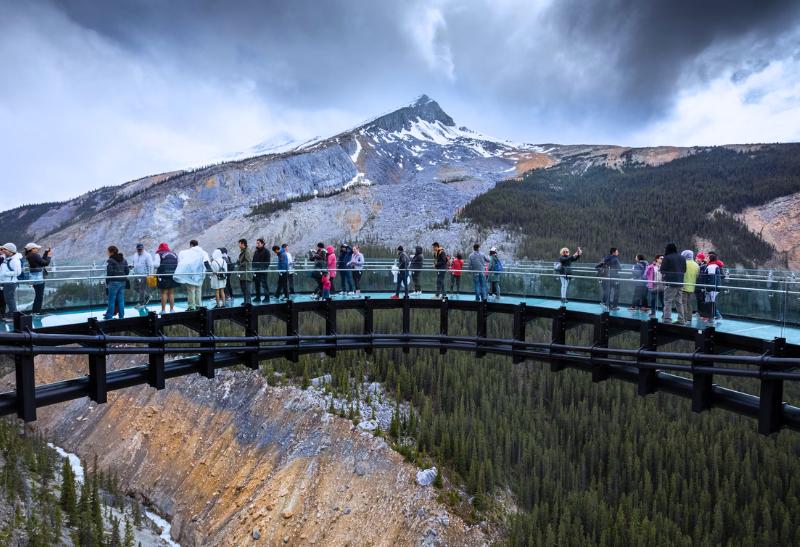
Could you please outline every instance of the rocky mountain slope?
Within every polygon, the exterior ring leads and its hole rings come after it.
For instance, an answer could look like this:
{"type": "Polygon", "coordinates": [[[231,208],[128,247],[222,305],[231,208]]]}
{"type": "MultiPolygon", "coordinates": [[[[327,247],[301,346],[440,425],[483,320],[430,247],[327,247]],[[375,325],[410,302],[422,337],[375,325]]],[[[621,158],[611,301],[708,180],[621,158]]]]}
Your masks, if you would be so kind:
{"type": "MultiPolygon", "coordinates": [[[[319,241],[358,240],[390,245],[428,243],[438,239],[451,248],[466,248],[476,237],[490,244],[503,244],[507,252],[514,252],[512,240],[502,233],[480,233],[468,224],[450,223],[464,205],[502,180],[512,179],[530,170],[566,164],[579,173],[598,165],[619,169],[661,164],[699,152],[702,148],[655,147],[639,148],[605,145],[516,144],[487,137],[458,125],[435,101],[424,95],[410,104],[336,136],[295,145],[287,142],[263,143],[252,150],[255,155],[192,170],[154,175],[121,185],[95,190],[67,202],[26,206],[0,213],[0,221],[7,238],[22,244],[31,239],[56,248],[61,263],[103,258],[106,245],[115,244],[126,250],[141,240],[151,249],[163,240],[180,249],[195,237],[206,249],[224,245],[232,249],[239,236],[251,239],[262,235],[274,242],[289,242],[302,249],[319,241]],[[280,204],[264,215],[252,215],[254,207],[272,203],[280,204]]],[[[753,148],[736,145],[736,149],[753,148]]]]}
{"type": "MultiPolygon", "coordinates": [[[[480,545],[486,540],[478,527],[469,527],[436,501],[436,489],[419,486],[415,480],[416,468],[407,463],[380,438],[354,427],[351,421],[329,415],[312,392],[286,387],[269,387],[258,373],[226,371],[213,381],[194,376],[171,380],[163,392],[143,386],[109,394],[108,404],[96,405],[85,399],[41,409],[36,427],[63,446],[90,460],[97,453],[100,466],[118,472],[122,489],[143,496],[171,519],[173,537],[183,545],[346,545],[480,545]]],[[[53,381],[76,374],[84,367],[81,360],[54,356],[37,367],[37,381],[53,381]]],[[[112,359],[111,368],[130,366],[124,359],[112,359]]]]}

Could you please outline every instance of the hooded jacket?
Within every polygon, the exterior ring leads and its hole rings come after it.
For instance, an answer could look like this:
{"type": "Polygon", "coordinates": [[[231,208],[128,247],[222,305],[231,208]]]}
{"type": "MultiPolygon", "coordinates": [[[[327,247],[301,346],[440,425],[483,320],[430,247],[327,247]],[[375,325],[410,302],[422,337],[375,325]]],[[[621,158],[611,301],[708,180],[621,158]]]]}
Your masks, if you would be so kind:
{"type": "Polygon", "coordinates": [[[22,256],[20,253],[16,253],[9,257],[7,255],[1,265],[0,263],[0,283],[11,283],[16,282],[18,277],[22,272],[22,266],[21,262],[22,256]]]}
{"type": "Polygon", "coordinates": [[[173,277],[176,282],[196,286],[202,286],[206,273],[206,269],[205,264],[209,262],[208,254],[199,246],[195,246],[184,250],[178,254],[178,263],[173,277]]]}
{"type": "Polygon", "coordinates": [[[277,267],[279,272],[288,272],[289,268],[289,262],[286,250],[282,248],[277,252],[278,263],[277,267]]]}
{"type": "Polygon", "coordinates": [[[664,282],[673,285],[682,284],[684,280],[684,276],[686,272],[686,261],[678,252],[675,244],[670,243],[666,246],[665,253],[660,269],[664,282]]]}
{"type": "Polygon", "coordinates": [[[333,246],[327,246],[327,267],[330,278],[335,278],[337,274],[336,268],[337,264],[337,257],[335,253],[333,246]]]}
{"type": "Polygon", "coordinates": [[[423,269],[424,259],[423,248],[420,246],[416,246],[414,255],[411,259],[410,266],[411,271],[419,271],[423,269]]]}
{"type": "Polygon", "coordinates": [[[106,263],[106,282],[125,282],[129,272],[128,264],[122,253],[118,253],[109,257],[106,263]]]}

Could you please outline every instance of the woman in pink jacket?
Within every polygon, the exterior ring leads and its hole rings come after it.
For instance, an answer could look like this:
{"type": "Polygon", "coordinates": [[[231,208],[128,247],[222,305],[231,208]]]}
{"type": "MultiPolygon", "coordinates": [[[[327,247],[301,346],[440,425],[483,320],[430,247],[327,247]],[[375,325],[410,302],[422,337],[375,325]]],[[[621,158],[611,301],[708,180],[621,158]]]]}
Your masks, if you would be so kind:
{"type": "Polygon", "coordinates": [[[332,295],[335,293],[334,280],[337,274],[336,267],[337,269],[337,257],[333,246],[327,246],[327,267],[331,286],[330,290],[332,295]]]}
{"type": "Polygon", "coordinates": [[[645,278],[647,282],[648,301],[650,309],[650,317],[655,317],[657,307],[660,298],[660,303],[662,310],[664,303],[664,287],[660,270],[660,267],[663,257],[662,255],[656,255],[654,261],[647,266],[645,272],[645,278]]]}

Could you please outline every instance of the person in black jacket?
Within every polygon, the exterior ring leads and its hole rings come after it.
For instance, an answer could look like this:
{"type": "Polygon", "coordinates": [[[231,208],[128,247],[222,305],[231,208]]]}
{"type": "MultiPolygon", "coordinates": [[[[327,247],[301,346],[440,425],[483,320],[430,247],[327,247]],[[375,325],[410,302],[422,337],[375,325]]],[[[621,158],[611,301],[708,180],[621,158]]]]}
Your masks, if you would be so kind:
{"type": "Polygon", "coordinates": [[[680,292],[681,292],[686,270],[686,260],[678,253],[677,246],[673,243],[666,244],[665,254],[660,269],[665,286],[664,293],[663,323],[672,323],[672,307],[677,308],[679,318],[683,316],[683,306],[680,292]]]}
{"type": "Polygon", "coordinates": [[[578,247],[576,252],[570,256],[569,248],[565,247],[560,250],[558,273],[560,274],[561,292],[561,304],[567,304],[567,293],[570,280],[572,262],[576,261],[582,256],[582,251],[580,247],[578,247]]]}
{"type": "Polygon", "coordinates": [[[398,272],[396,284],[396,291],[394,295],[389,298],[398,300],[400,291],[401,283],[404,287],[405,293],[405,298],[408,298],[409,294],[408,285],[408,273],[410,262],[408,255],[406,254],[402,245],[397,247],[398,258],[397,262],[398,272]]]}
{"type": "Polygon", "coordinates": [[[637,254],[635,263],[632,268],[632,278],[634,280],[634,296],[629,310],[634,311],[640,310],[645,311],[649,311],[647,304],[647,288],[645,275],[648,264],[643,254],[637,254]]]}
{"type": "Polygon", "coordinates": [[[618,304],[619,298],[620,282],[618,281],[621,264],[618,257],[620,253],[619,249],[612,247],[608,255],[602,261],[602,271],[603,275],[602,286],[603,291],[602,302],[604,306],[610,310],[615,310],[619,309],[618,304]]]}
{"type": "Polygon", "coordinates": [[[420,278],[424,262],[423,246],[415,246],[415,252],[410,263],[411,276],[413,284],[413,290],[412,295],[422,295],[422,290],[420,278]]]}
{"type": "Polygon", "coordinates": [[[127,262],[116,246],[108,246],[108,259],[106,263],[106,282],[108,294],[108,306],[103,318],[109,320],[113,318],[116,310],[120,319],[124,318],[125,304],[125,292],[129,270],[127,262]]]}
{"type": "Polygon", "coordinates": [[[270,292],[268,282],[267,273],[270,263],[270,251],[266,248],[264,239],[259,237],[256,241],[256,247],[252,257],[252,268],[256,273],[254,274],[255,292],[255,297],[253,302],[269,302],[270,298],[270,292]],[[264,291],[264,298],[261,297],[261,289],[263,285],[264,291]]]}
{"type": "Polygon", "coordinates": [[[41,314],[45,284],[44,279],[46,272],[45,268],[50,265],[52,254],[50,247],[42,254],[40,254],[41,246],[32,242],[25,245],[25,257],[29,265],[30,277],[34,291],[34,301],[32,307],[32,314],[37,315],[41,314]]]}
{"type": "Polygon", "coordinates": [[[446,290],[445,281],[448,263],[448,257],[446,251],[438,242],[434,242],[432,246],[434,257],[434,267],[436,271],[436,298],[446,298],[446,290]]]}

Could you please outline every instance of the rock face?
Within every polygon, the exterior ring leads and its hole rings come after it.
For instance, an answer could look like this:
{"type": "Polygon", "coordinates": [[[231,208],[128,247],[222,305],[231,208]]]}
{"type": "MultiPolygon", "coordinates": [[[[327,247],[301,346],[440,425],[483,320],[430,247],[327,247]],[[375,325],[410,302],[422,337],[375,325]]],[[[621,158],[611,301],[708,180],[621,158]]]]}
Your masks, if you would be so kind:
{"type": "Polygon", "coordinates": [[[781,197],[762,205],[745,209],[738,217],[755,233],[760,233],[765,240],[786,256],[789,268],[793,270],[800,269],[800,220],[800,193],[781,197]]]}
{"type": "MultiPolygon", "coordinates": [[[[89,460],[97,453],[101,467],[118,470],[123,489],[143,495],[171,519],[173,537],[183,545],[303,544],[416,545],[435,537],[440,545],[472,545],[487,541],[478,528],[470,528],[435,501],[436,491],[416,485],[416,469],[408,464],[381,439],[353,427],[351,422],[327,414],[314,395],[297,389],[268,387],[259,373],[225,371],[212,381],[194,375],[169,381],[167,389],[158,392],[148,387],[136,387],[109,394],[109,403],[99,406],[85,399],[41,409],[35,426],[70,450],[89,460]]],[[[37,362],[37,381],[49,381],[80,373],[84,360],[56,357],[37,362]]],[[[130,365],[124,360],[114,359],[112,368],[130,365]]]]}

